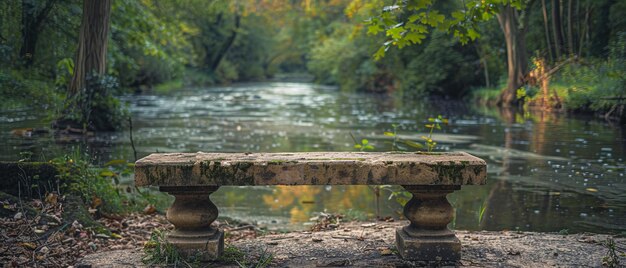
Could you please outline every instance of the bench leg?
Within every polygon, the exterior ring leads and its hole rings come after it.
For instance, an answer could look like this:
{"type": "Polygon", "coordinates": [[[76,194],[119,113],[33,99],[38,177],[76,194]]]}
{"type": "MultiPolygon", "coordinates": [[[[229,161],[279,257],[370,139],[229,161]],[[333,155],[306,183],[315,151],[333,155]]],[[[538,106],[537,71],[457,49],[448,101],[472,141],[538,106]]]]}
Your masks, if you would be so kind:
{"type": "Polygon", "coordinates": [[[160,191],[169,193],[175,197],[175,201],[168,210],[166,216],[169,222],[175,226],[175,230],[166,236],[167,241],[175,246],[183,256],[193,257],[197,257],[201,260],[213,260],[217,258],[222,254],[224,245],[224,234],[219,230],[210,226],[218,216],[218,210],[214,203],[208,197],[220,187],[216,186],[190,187],[167,187],[161,186],[160,191]]]}
{"type": "Polygon", "coordinates": [[[407,226],[396,229],[396,242],[398,251],[402,258],[408,260],[431,261],[456,261],[460,260],[461,245],[459,240],[452,231],[447,228],[447,224],[451,222],[454,212],[451,204],[447,201],[446,195],[456,190],[460,189],[460,186],[402,186],[408,191],[412,193],[413,197],[404,207],[404,215],[411,223],[407,226]]]}

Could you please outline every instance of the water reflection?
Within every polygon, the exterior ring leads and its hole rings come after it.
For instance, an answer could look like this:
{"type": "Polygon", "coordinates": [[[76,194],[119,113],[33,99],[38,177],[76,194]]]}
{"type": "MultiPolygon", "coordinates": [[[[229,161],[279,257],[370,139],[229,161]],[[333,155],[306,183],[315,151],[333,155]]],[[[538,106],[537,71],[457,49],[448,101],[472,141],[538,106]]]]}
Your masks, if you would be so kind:
{"type": "MultiPolygon", "coordinates": [[[[456,206],[455,228],[464,229],[556,231],[567,229],[571,231],[626,232],[626,163],[626,129],[589,118],[572,118],[552,113],[520,114],[513,110],[501,110],[450,102],[428,101],[411,101],[399,97],[338,92],[334,89],[302,83],[251,83],[225,87],[192,88],[166,95],[127,96],[133,116],[136,146],[140,157],[154,152],[241,151],[353,151],[350,131],[359,138],[366,138],[380,151],[390,150],[390,139],[381,133],[391,129],[391,124],[400,124],[399,133],[403,138],[417,140],[427,130],[423,127],[426,118],[440,114],[450,118],[450,125],[433,138],[438,141],[438,150],[464,150],[486,159],[488,163],[488,185],[483,187],[468,186],[448,197],[456,206]]],[[[220,208],[220,214],[273,226],[300,226],[292,223],[305,223],[316,212],[327,210],[331,212],[344,211],[362,217],[375,217],[377,201],[371,189],[361,186],[332,187],[328,189],[322,186],[280,187],[222,187],[213,198],[220,208]]],[[[32,151],[37,158],[46,159],[83,143],[64,142],[49,135],[26,137],[11,134],[11,128],[46,127],[46,119],[27,110],[2,111],[0,118],[0,137],[7,142],[1,145],[0,160],[16,160],[20,151],[32,151]]],[[[83,142],[103,161],[116,158],[133,159],[127,131],[100,134],[83,142]]],[[[382,216],[398,216],[399,205],[386,194],[380,198],[382,216]]]]}

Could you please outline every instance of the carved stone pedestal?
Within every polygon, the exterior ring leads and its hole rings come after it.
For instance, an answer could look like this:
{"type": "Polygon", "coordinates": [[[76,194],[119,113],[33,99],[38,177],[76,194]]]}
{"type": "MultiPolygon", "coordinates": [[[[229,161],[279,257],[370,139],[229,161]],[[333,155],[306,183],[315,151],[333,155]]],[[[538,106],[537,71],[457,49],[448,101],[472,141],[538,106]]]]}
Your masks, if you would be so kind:
{"type": "Polygon", "coordinates": [[[178,186],[174,187],[166,186],[161,186],[160,191],[169,193],[175,197],[175,201],[168,210],[166,216],[169,222],[175,226],[175,230],[166,237],[167,241],[175,246],[181,254],[192,257],[196,257],[202,260],[213,260],[218,258],[222,254],[224,246],[224,233],[210,226],[218,215],[218,210],[214,203],[210,200],[209,196],[219,188],[218,186],[178,186]]]}
{"type": "Polygon", "coordinates": [[[404,206],[404,215],[410,221],[410,225],[396,229],[396,242],[398,251],[402,258],[408,260],[431,261],[455,261],[460,260],[461,244],[459,240],[452,231],[447,228],[447,224],[453,219],[453,209],[446,197],[447,194],[459,189],[461,186],[402,186],[413,195],[412,199],[404,206]]]}

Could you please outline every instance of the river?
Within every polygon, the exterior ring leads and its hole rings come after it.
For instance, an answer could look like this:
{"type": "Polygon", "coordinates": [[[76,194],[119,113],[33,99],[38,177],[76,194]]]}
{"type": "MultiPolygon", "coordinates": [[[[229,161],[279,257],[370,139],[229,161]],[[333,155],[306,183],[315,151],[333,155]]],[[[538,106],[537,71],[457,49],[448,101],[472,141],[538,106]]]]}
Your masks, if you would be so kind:
{"type": "MultiPolygon", "coordinates": [[[[262,82],[203,88],[188,88],[167,93],[124,96],[133,118],[133,136],[139,157],[155,152],[291,152],[314,151],[354,151],[351,133],[358,139],[367,138],[376,151],[391,151],[391,138],[382,134],[396,124],[401,138],[416,141],[429,130],[424,127],[429,117],[442,115],[450,121],[432,136],[437,143],[436,151],[465,151],[485,159],[488,164],[488,184],[484,186],[467,186],[448,197],[457,210],[452,228],[472,230],[500,230],[626,233],[626,129],[595,118],[579,118],[556,114],[521,114],[457,102],[420,100],[408,100],[395,96],[340,92],[334,88],[305,83],[262,82]]],[[[343,213],[351,218],[400,217],[401,205],[388,195],[399,188],[384,188],[377,199],[372,188],[364,186],[319,186],[279,187],[223,187],[212,196],[222,215],[258,223],[272,229],[303,228],[320,212],[343,213]]],[[[44,114],[28,109],[3,110],[0,116],[0,138],[5,141],[1,147],[0,160],[18,160],[22,151],[32,152],[37,159],[47,159],[82,146],[101,161],[112,159],[133,159],[128,130],[111,133],[101,133],[82,142],[55,138],[48,134],[27,137],[16,135],[10,130],[27,127],[47,127],[49,121],[44,114]]]]}

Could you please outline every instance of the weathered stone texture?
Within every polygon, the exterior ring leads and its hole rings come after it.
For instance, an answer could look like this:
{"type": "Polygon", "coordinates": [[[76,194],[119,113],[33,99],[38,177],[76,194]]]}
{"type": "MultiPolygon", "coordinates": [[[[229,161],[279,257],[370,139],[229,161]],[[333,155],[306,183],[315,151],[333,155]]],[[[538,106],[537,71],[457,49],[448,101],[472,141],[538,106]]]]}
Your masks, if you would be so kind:
{"type": "Polygon", "coordinates": [[[375,185],[385,184],[406,185],[455,185],[484,184],[486,177],[486,161],[463,152],[453,153],[404,153],[328,152],[292,153],[200,153],[182,153],[152,154],[136,162],[135,170],[135,181],[137,186],[185,186],[236,185],[375,185]]]}

